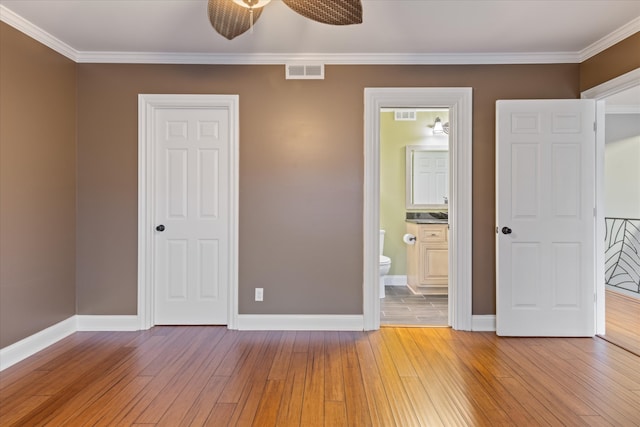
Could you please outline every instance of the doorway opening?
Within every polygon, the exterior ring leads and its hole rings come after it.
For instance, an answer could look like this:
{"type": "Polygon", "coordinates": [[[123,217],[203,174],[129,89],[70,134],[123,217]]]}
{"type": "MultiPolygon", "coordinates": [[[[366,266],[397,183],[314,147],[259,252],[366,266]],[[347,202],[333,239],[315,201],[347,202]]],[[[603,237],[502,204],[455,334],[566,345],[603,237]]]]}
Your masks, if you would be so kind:
{"type": "Polygon", "coordinates": [[[448,313],[448,267],[449,263],[448,224],[449,199],[454,197],[450,192],[450,175],[449,136],[450,130],[449,109],[432,106],[428,108],[382,108],[380,114],[380,326],[402,326],[445,327],[449,325],[448,313]]]}
{"type": "Polygon", "coordinates": [[[380,113],[382,109],[409,108],[415,109],[433,107],[448,109],[450,126],[450,190],[453,197],[448,200],[449,246],[448,295],[449,299],[448,312],[449,323],[454,329],[472,330],[471,294],[472,188],[472,88],[365,88],[365,150],[363,257],[363,314],[365,330],[375,330],[380,328],[380,146],[380,113]]]}
{"type": "Polygon", "coordinates": [[[628,350],[640,355],[640,335],[637,321],[640,310],[640,269],[637,251],[640,234],[637,229],[640,222],[640,197],[636,181],[630,176],[638,170],[637,163],[630,164],[631,159],[640,159],[640,132],[638,128],[640,113],[640,69],[637,69],[581,93],[583,98],[597,100],[596,185],[597,220],[596,239],[596,334],[628,350]]]}

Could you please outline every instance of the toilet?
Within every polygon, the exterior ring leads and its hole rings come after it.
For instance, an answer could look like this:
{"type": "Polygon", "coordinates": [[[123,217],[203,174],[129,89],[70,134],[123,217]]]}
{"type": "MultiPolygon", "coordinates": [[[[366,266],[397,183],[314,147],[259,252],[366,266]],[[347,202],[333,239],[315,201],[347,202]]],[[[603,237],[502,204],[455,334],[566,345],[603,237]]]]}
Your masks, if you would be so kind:
{"type": "Polygon", "coordinates": [[[379,276],[380,288],[380,298],[385,298],[385,283],[384,276],[388,274],[390,270],[391,262],[390,258],[383,255],[384,241],[385,230],[380,230],[379,257],[379,270],[380,278],[379,276]]]}

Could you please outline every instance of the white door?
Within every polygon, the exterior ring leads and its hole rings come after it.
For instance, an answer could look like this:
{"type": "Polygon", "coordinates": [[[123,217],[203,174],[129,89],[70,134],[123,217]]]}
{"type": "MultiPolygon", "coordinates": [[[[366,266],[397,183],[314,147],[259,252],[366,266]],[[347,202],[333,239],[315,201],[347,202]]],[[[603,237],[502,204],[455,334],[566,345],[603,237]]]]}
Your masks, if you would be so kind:
{"type": "Polygon", "coordinates": [[[154,272],[154,324],[227,324],[229,274],[230,204],[229,175],[230,137],[228,109],[194,107],[190,108],[156,108],[154,121],[155,161],[154,185],[155,191],[154,272]]]}
{"type": "Polygon", "coordinates": [[[497,248],[497,334],[509,336],[593,336],[595,332],[594,238],[595,228],[595,129],[595,103],[591,100],[517,100],[497,102],[496,148],[497,248]]]}

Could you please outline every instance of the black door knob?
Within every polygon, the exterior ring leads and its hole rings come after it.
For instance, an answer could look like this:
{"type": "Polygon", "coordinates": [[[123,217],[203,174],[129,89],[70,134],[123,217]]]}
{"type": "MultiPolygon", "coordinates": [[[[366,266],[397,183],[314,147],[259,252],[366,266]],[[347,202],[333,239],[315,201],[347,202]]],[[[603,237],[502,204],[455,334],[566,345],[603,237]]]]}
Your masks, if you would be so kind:
{"type": "Polygon", "coordinates": [[[502,233],[506,235],[507,234],[511,234],[512,232],[512,230],[508,227],[503,227],[501,231],[502,231],[502,233]]]}
{"type": "Polygon", "coordinates": [[[161,224],[157,226],[156,229],[157,231],[161,232],[165,230],[165,226],[161,224]]]}

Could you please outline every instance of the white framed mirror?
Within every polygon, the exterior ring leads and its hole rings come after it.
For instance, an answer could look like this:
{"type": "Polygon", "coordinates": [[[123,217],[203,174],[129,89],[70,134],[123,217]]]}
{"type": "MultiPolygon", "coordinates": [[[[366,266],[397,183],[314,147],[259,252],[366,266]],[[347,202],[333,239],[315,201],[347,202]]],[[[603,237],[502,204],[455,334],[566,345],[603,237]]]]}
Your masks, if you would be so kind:
{"type": "Polygon", "coordinates": [[[406,209],[448,209],[449,189],[449,154],[448,145],[406,145],[406,209]]]}

